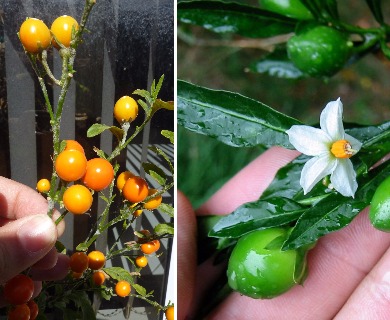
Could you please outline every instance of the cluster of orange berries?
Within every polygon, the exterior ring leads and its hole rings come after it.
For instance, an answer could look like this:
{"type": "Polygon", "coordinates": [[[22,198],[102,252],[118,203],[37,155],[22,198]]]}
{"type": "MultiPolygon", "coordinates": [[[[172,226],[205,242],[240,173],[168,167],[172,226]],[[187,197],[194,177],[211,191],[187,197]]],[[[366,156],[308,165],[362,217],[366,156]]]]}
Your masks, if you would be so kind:
{"type": "MultiPolygon", "coordinates": [[[[91,251],[88,255],[83,252],[75,252],[70,258],[70,268],[72,272],[72,276],[76,279],[81,278],[86,270],[89,269],[93,271],[92,280],[95,285],[100,286],[104,283],[106,279],[106,275],[101,269],[104,265],[106,261],[105,255],[101,252],[96,250],[95,251],[91,251]]],[[[129,295],[131,291],[131,287],[130,283],[124,280],[121,280],[116,283],[115,290],[116,294],[121,297],[125,297],[129,295]]]]}
{"type": "MultiPolygon", "coordinates": [[[[114,170],[111,164],[108,160],[101,158],[94,158],[87,161],[83,147],[77,141],[71,140],[67,140],[65,149],[57,156],[55,163],[55,169],[57,174],[63,181],[70,182],[80,181],[80,184],[75,184],[67,188],[63,195],[63,204],[68,211],[74,214],[83,214],[89,210],[93,201],[93,197],[90,190],[96,191],[100,191],[108,187],[114,178],[114,170]]],[[[50,182],[46,179],[40,179],[37,184],[37,190],[40,192],[48,192],[50,189],[50,182]]]]}
{"type": "MultiPolygon", "coordinates": [[[[147,183],[144,179],[139,176],[135,175],[129,171],[125,171],[118,175],[116,183],[118,190],[122,193],[123,197],[131,203],[131,206],[134,206],[148,198],[159,191],[153,188],[149,188],[147,183]]],[[[161,204],[163,196],[159,195],[154,197],[143,204],[143,209],[154,210],[161,204]]],[[[134,215],[138,216],[142,213],[142,209],[134,211],[134,215]]]]}
{"type": "Polygon", "coordinates": [[[11,279],[5,283],[3,290],[4,298],[10,305],[8,312],[8,320],[35,320],[39,312],[38,306],[32,298],[34,291],[34,285],[33,280],[29,277],[23,274],[19,274],[11,279]]]}
{"type": "Polygon", "coordinates": [[[64,15],[55,19],[51,26],[50,30],[43,21],[35,18],[27,18],[22,24],[19,31],[19,37],[26,51],[32,54],[36,54],[44,50],[48,49],[50,45],[54,45],[58,50],[60,47],[56,40],[57,40],[65,47],[69,47],[70,45],[72,34],[72,29],[78,30],[79,26],[76,20],[70,16],[64,15]]]}

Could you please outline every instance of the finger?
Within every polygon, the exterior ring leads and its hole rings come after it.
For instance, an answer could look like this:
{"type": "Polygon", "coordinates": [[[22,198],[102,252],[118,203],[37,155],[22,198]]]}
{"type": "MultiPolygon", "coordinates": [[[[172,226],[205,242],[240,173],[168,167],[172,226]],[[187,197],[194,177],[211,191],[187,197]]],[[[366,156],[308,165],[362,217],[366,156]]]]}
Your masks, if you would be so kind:
{"type": "MultiPolygon", "coordinates": [[[[36,214],[40,214],[47,213],[48,209],[48,205],[47,200],[34,190],[27,186],[10,179],[0,176],[0,227],[12,221],[24,217],[36,214]]],[[[58,226],[58,236],[63,234],[65,225],[63,221],[58,226]]],[[[56,210],[53,216],[54,221],[60,215],[56,210]]]]}
{"type": "Polygon", "coordinates": [[[69,260],[70,258],[66,255],[62,254],[58,254],[57,262],[53,268],[46,270],[42,270],[32,269],[30,273],[32,278],[35,280],[48,281],[62,280],[66,277],[69,271],[69,260]]]}
{"type": "MultiPolygon", "coordinates": [[[[338,315],[334,318],[338,320],[345,319],[390,319],[390,248],[386,252],[373,269],[368,274],[353,293],[338,315]]],[[[369,247],[371,250],[372,246],[369,247]]]]}
{"type": "Polygon", "coordinates": [[[257,200],[262,193],[270,184],[278,170],[299,155],[298,152],[278,147],[274,147],[269,149],[249,164],[231,179],[220,189],[204,204],[197,210],[197,215],[217,214],[227,214],[231,212],[240,205],[247,202],[257,200]]]}
{"type": "MultiPolygon", "coordinates": [[[[261,318],[255,319],[283,319],[288,315],[289,319],[332,319],[345,303],[354,290],[387,249],[390,244],[390,234],[386,234],[375,229],[371,225],[367,216],[367,210],[363,210],[349,226],[337,232],[329,234],[321,239],[309,255],[309,275],[303,286],[297,286],[286,293],[271,300],[257,300],[242,296],[236,293],[231,295],[210,315],[209,319],[222,319],[226,320],[237,319],[252,319],[254,314],[261,312],[261,318]]],[[[344,319],[356,319],[345,317],[344,319]]],[[[358,319],[367,319],[361,317],[358,319]]]]}
{"type": "Polygon", "coordinates": [[[33,265],[45,256],[51,249],[54,245],[57,238],[57,230],[55,225],[51,219],[45,214],[36,214],[38,215],[27,216],[11,222],[5,225],[0,228],[0,283],[3,283],[14,276],[33,265]]]}
{"type": "Polygon", "coordinates": [[[32,266],[32,269],[41,270],[46,270],[52,268],[56,265],[58,257],[58,253],[55,247],[53,247],[45,256],[32,266]]]}
{"type": "Polygon", "coordinates": [[[185,317],[188,313],[193,299],[195,285],[196,265],[196,223],[195,214],[189,201],[179,190],[177,196],[178,228],[180,231],[177,235],[177,242],[180,248],[180,253],[177,258],[178,280],[179,285],[178,288],[178,319],[185,319],[185,317]]]}

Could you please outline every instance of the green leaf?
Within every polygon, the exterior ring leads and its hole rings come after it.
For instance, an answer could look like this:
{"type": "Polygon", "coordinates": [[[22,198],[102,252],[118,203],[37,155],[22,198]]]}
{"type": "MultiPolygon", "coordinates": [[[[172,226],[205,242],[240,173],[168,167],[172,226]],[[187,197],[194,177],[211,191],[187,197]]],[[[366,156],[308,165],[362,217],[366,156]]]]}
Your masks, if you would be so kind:
{"type": "Polygon", "coordinates": [[[378,185],[382,182],[384,178],[390,175],[390,164],[386,164],[386,166],[382,165],[373,170],[366,176],[358,180],[360,186],[354,198],[346,198],[336,192],[332,194],[304,212],[298,220],[290,235],[283,246],[283,250],[294,249],[307,245],[316,241],[321,237],[327,234],[338,230],[348,225],[359,212],[364,208],[369,205],[373,195],[378,185]]]}
{"type": "Polygon", "coordinates": [[[171,101],[166,102],[160,99],[156,99],[153,104],[152,107],[152,112],[154,113],[157,111],[161,109],[174,110],[174,103],[175,102],[171,101]]]}
{"type": "Polygon", "coordinates": [[[158,155],[163,157],[166,162],[168,163],[170,170],[170,171],[173,175],[174,171],[174,166],[173,166],[171,161],[168,155],[161,149],[157,147],[153,146],[147,148],[152,151],[158,155]]]}
{"type": "Polygon", "coordinates": [[[259,61],[254,63],[250,66],[250,70],[259,73],[267,74],[274,77],[289,79],[295,79],[302,78],[304,75],[288,58],[285,50],[278,50],[268,55],[259,61]]]}
{"type": "Polygon", "coordinates": [[[174,227],[173,223],[161,223],[163,224],[159,224],[154,227],[154,231],[158,236],[167,235],[167,234],[172,235],[174,234],[174,227]]]}
{"type": "Polygon", "coordinates": [[[94,123],[87,131],[87,137],[93,137],[100,134],[106,130],[110,129],[110,126],[109,126],[102,124],[94,123]]]}
{"type": "Polygon", "coordinates": [[[102,270],[109,275],[112,279],[120,281],[120,280],[124,280],[128,282],[133,285],[134,283],[133,278],[129,272],[129,271],[126,270],[120,267],[112,267],[108,268],[103,268],[102,270]]]}
{"type": "Polygon", "coordinates": [[[152,163],[142,163],[142,166],[147,174],[148,174],[156,181],[162,186],[165,185],[166,181],[166,176],[163,170],[156,165],[152,163]]]}
{"type": "Polygon", "coordinates": [[[304,211],[304,207],[292,200],[280,197],[277,197],[246,203],[238,208],[232,213],[222,218],[218,221],[208,235],[214,237],[237,238],[254,230],[279,226],[287,224],[298,219],[298,218],[304,211]]]}
{"type": "Polygon", "coordinates": [[[146,289],[140,285],[138,284],[133,284],[133,288],[135,289],[138,294],[144,297],[147,295],[146,289]]]}
{"type": "Polygon", "coordinates": [[[169,139],[170,141],[170,143],[174,144],[174,132],[167,130],[162,130],[161,133],[161,135],[169,139]]]}
{"type": "Polygon", "coordinates": [[[119,141],[121,141],[123,137],[124,134],[124,130],[115,126],[111,126],[109,129],[114,135],[118,140],[119,141]]]}
{"type": "Polygon", "coordinates": [[[226,91],[213,90],[198,86],[182,81],[178,81],[178,123],[188,129],[197,133],[213,137],[226,144],[237,147],[246,147],[260,145],[268,147],[278,145],[291,149],[292,147],[285,131],[289,129],[293,125],[297,125],[302,124],[297,120],[289,117],[269,107],[262,103],[239,94],[226,91]]]}
{"type": "Polygon", "coordinates": [[[164,75],[162,75],[159,80],[156,86],[154,85],[155,83],[155,81],[153,81],[153,84],[151,88],[151,91],[153,99],[156,100],[163,83],[164,79],[164,75]]]}
{"type": "Polygon", "coordinates": [[[206,29],[210,30],[217,33],[235,33],[246,37],[257,38],[264,38],[289,33],[294,31],[296,20],[274,13],[256,8],[236,3],[228,3],[220,1],[193,1],[189,2],[178,3],[177,19],[183,23],[199,25],[206,29]]]}
{"type": "Polygon", "coordinates": [[[384,24],[384,19],[382,9],[382,5],[381,7],[382,1],[380,0],[366,0],[367,4],[376,20],[376,21],[382,25],[384,24]]]}
{"type": "Polygon", "coordinates": [[[151,96],[149,92],[146,90],[141,89],[137,89],[132,93],[138,95],[146,99],[147,100],[151,100],[151,96]]]}
{"type": "Polygon", "coordinates": [[[174,217],[174,208],[171,206],[167,204],[163,203],[161,203],[158,208],[159,212],[160,210],[161,212],[166,214],[171,217],[174,217]]]}
{"type": "Polygon", "coordinates": [[[92,307],[92,304],[86,292],[84,291],[79,291],[77,292],[72,292],[69,296],[69,297],[82,311],[82,319],[85,320],[91,320],[96,319],[96,316],[94,311],[92,307]]]}

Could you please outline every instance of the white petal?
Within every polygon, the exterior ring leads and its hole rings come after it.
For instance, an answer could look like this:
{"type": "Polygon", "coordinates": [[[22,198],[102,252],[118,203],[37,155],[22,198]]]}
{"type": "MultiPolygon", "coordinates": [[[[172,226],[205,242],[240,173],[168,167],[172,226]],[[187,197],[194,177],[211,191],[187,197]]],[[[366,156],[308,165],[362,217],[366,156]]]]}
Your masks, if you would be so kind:
{"type": "Polygon", "coordinates": [[[320,120],[320,125],[321,129],[325,131],[331,138],[334,141],[340,140],[344,138],[344,129],[342,121],[343,107],[339,97],[338,100],[329,102],[321,113],[320,120]]]}
{"type": "Polygon", "coordinates": [[[362,143],[353,137],[347,134],[345,134],[345,138],[351,145],[352,149],[356,151],[357,152],[361,149],[362,143]]]}
{"type": "Polygon", "coordinates": [[[323,178],[329,174],[333,171],[337,163],[335,159],[328,153],[317,157],[315,157],[307,161],[303,168],[301,173],[300,184],[304,190],[304,195],[311,191],[315,184],[319,182],[323,178]]]}
{"type": "Polygon", "coordinates": [[[356,179],[356,173],[353,168],[352,162],[348,159],[337,159],[337,165],[330,178],[332,184],[336,190],[344,196],[353,198],[358,186],[356,179]]]}
{"type": "Polygon", "coordinates": [[[329,153],[330,143],[331,145],[332,141],[322,130],[308,126],[300,125],[295,125],[285,132],[288,134],[290,143],[299,151],[304,154],[311,156],[317,156],[324,153],[329,153]]]}

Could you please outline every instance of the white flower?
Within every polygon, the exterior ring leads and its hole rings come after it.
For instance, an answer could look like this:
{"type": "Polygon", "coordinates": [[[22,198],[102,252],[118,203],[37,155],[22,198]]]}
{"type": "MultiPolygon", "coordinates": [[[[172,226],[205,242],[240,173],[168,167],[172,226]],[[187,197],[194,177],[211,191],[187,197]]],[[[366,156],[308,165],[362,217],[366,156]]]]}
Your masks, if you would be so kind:
{"type": "Polygon", "coordinates": [[[313,157],[304,166],[301,173],[300,184],[304,190],[304,194],[308,193],[321,179],[330,174],[330,179],[331,183],[336,190],[344,196],[353,197],[358,187],[356,179],[356,174],[353,168],[352,162],[349,158],[358,152],[363,144],[358,140],[345,133],[342,121],[343,106],[339,98],[337,101],[332,101],[328,103],[322,112],[320,118],[320,129],[302,125],[295,125],[286,131],[293,146],[302,153],[313,157]]]}

